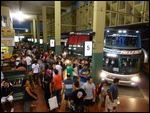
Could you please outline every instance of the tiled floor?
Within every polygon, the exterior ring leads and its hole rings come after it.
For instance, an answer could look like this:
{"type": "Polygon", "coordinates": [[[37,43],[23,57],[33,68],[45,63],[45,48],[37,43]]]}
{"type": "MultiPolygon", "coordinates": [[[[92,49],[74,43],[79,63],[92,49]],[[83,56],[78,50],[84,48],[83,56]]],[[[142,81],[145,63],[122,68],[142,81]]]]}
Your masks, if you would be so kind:
{"type": "MultiPolygon", "coordinates": [[[[136,97],[132,97],[128,96],[120,95],[120,104],[117,108],[117,111],[120,112],[149,112],[149,78],[146,78],[149,76],[142,76],[142,81],[140,85],[139,86],[140,90],[142,93],[144,97],[145,98],[136,97]]],[[[35,107],[37,108],[31,108],[31,112],[48,112],[46,106],[45,100],[42,99],[42,89],[40,87],[36,87],[38,88],[35,88],[36,93],[37,91],[38,97],[38,98],[36,102],[35,102],[37,106],[35,107]]],[[[23,112],[23,103],[20,99],[20,101],[16,101],[15,104],[15,112],[23,112]]],[[[66,101],[62,100],[61,106],[56,109],[50,112],[68,112],[68,111],[65,107],[65,102],[66,101]]],[[[98,111],[98,107],[96,103],[95,104],[95,105],[91,107],[91,112],[95,112],[98,111]]]]}

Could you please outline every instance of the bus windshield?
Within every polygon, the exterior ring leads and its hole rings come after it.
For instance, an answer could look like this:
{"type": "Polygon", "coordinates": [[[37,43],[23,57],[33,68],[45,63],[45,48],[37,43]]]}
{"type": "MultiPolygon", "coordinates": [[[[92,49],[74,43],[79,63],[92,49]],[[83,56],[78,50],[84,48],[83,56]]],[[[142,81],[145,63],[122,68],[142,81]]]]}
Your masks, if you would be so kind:
{"type": "Polygon", "coordinates": [[[126,75],[130,74],[134,74],[138,72],[139,72],[140,60],[140,54],[128,55],[123,55],[119,54],[115,57],[110,56],[106,55],[109,53],[104,52],[103,63],[103,70],[113,73],[126,75]]]}
{"type": "Polygon", "coordinates": [[[127,49],[133,48],[131,49],[136,48],[140,48],[141,47],[140,40],[140,36],[138,36],[138,34],[133,35],[129,34],[131,35],[123,34],[107,34],[104,40],[104,46],[106,47],[121,48],[129,48],[127,49]]]}

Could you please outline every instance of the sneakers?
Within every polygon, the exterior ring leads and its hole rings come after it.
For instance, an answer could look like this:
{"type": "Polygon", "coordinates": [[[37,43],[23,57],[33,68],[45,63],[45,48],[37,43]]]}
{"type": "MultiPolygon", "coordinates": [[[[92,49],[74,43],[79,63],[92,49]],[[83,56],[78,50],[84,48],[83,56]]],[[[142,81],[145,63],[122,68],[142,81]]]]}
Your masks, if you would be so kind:
{"type": "Polygon", "coordinates": [[[14,112],[14,108],[11,108],[11,112],[14,112]]]}

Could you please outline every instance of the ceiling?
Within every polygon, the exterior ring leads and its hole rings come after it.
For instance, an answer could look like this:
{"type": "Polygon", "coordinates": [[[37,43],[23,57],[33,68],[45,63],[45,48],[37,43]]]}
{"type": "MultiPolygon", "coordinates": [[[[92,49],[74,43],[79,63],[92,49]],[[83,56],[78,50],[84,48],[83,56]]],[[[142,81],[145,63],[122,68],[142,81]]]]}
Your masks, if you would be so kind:
{"type": "MultiPolygon", "coordinates": [[[[40,14],[38,15],[42,15],[42,6],[49,6],[51,7],[47,8],[47,14],[54,14],[54,1],[1,1],[1,6],[6,6],[10,8],[11,13],[15,13],[19,11],[19,9],[25,14],[29,14],[27,15],[31,16],[31,19],[35,17],[35,15],[40,14]]],[[[75,4],[76,1],[61,1],[61,7],[63,8],[62,11],[66,11],[64,10],[70,6],[70,5],[75,4]]]]}

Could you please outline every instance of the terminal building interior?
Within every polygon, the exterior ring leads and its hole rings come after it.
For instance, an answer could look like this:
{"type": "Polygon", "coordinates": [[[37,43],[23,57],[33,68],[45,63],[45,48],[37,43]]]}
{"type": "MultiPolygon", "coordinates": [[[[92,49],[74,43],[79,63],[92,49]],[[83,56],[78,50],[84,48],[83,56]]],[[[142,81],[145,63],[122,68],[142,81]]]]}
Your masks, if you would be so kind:
{"type": "Polygon", "coordinates": [[[1,1],[1,93],[1,112],[70,112],[74,111],[79,112],[83,111],[76,111],[77,107],[74,109],[70,107],[72,105],[77,106],[74,99],[74,104],[70,104],[75,97],[73,97],[73,93],[80,88],[84,90],[88,93],[83,100],[85,105],[82,110],[85,112],[110,112],[132,112],[149,112],[149,1],[1,1]],[[114,87],[117,87],[117,91],[116,109],[113,109],[115,105],[114,96],[112,89],[110,91],[113,96],[110,96],[105,90],[110,89],[116,78],[119,79],[119,83],[114,87]],[[70,84],[70,82],[65,84],[65,80],[72,80],[73,82],[71,86],[72,95],[67,97],[66,92],[68,88],[66,84],[70,84]],[[104,90],[106,94],[104,101],[104,106],[102,106],[100,95],[104,90]],[[92,77],[93,89],[86,89],[86,84],[91,83],[89,76],[92,77]],[[13,93],[5,90],[7,81],[9,83],[8,87],[12,86],[13,93]],[[49,77],[50,84],[47,78],[42,79],[42,73],[45,73],[46,77],[49,76],[47,72],[48,68],[51,78],[49,77]],[[48,99],[54,96],[56,96],[56,101],[50,104],[48,99]],[[27,94],[32,97],[35,99],[28,104],[27,98],[27,94]],[[106,86],[103,85],[100,91],[97,91],[99,87],[105,80],[107,82],[106,86]],[[59,79],[56,75],[61,75],[61,84],[58,83],[59,79]],[[37,96],[31,94],[33,89],[37,96]],[[82,73],[86,70],[88,70],[88,74],[82,73]],[[29,94],[27,88],[32,88],[29,94]],[[72,99],[70,101],[66,101],[66,98],[72,99]],[[79,87],[74,86],[79,82],[79,87]],[[46,91],[49,93],[47,98],[46,91]],[[52,108],[55,104],[57,106],[52,109],[52,108]],[[43,85],[49,83],[49,86],[43,85]],[[86,104],[85,100],[89,100],[86,104]],[[89,97],[91,99],[84,99],[89,97]],[[56,88],[61,87],[59,90],[56,88]],[[6,94],[9,92],[8,97],[6,94]],[[27,79],[28,76],[31,79],[27,79]],[[92,98],[88,95],[92,95],[92,98]],[[46,79],[47,81],[42,82],[46,79]]]}

